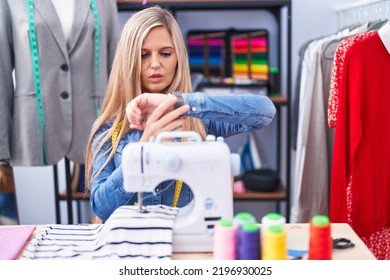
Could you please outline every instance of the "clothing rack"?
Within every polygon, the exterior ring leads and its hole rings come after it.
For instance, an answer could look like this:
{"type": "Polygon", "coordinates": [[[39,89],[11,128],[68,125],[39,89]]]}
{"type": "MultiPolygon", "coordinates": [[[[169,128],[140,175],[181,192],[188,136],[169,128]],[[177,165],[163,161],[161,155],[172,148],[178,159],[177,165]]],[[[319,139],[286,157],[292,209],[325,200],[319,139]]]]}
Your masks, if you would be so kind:
{"type": "Polygon", "coordinates": [[[338,28],[341,29],[346,26],[345,22],[348,12],[353,17],[354,23],[359,22],[361,23],[369,21],[389,19],[390,13],[390,0],[363,0],[340,5],[335,7],[335,11],[337,12],[338,16],[338,28]]]}

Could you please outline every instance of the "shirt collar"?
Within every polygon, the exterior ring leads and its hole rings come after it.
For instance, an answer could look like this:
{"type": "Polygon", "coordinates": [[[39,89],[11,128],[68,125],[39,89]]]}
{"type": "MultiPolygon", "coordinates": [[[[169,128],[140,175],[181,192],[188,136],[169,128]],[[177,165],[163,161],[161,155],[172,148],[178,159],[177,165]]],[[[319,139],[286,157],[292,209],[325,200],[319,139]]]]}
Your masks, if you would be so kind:
{"type": "Polygon", "coordinates": [[[385,47],[390,54],[390,21],[389,21],[378,30],[378,33],[385,47]]]}

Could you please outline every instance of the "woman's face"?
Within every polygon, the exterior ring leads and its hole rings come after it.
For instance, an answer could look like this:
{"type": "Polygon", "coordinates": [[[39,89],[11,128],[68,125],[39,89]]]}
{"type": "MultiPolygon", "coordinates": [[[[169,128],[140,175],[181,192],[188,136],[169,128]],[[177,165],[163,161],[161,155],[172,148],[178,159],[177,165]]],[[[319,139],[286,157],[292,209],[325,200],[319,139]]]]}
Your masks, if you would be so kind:
{"type": "Polygon", "coordinates": [[[178,60],[172,39],[166,27],[156,27],[150,30],[143,43],[142,48],[141,76],[142,88],[143,92],[154,93],[163,93],[166,88],[170,85],[173,79],[178,60]]]}

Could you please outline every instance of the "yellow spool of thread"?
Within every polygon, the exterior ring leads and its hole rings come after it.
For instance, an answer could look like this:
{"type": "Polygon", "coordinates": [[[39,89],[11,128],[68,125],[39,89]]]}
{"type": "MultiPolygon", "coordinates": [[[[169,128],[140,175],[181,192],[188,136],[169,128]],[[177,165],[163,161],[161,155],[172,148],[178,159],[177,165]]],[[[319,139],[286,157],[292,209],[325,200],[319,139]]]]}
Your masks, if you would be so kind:
{"type": "Polygon", "coordinates": [[[285,231],[281,225],[272,225],[263,232],[262,245],[262,260],[287,260],[287,240],[285,231]]]}

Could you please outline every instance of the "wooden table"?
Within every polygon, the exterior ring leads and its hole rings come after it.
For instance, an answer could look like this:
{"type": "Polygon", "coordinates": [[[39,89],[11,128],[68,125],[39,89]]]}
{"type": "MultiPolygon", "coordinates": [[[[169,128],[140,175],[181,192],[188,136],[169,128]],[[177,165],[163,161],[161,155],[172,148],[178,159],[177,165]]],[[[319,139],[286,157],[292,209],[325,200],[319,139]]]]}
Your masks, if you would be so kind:
{"type": "MultiPolygon", "coordinates": [[[[333,260],[374,260],[376,259],[372,252],[371,252],[348,224],[341,223],[331,224],[332,238],[346,238],[356,245],[352,248],[344,249],[335,249],[333,252],[333,260]]],[[[287,240],[287,246],[289,250],[308,250],[309,232],[309,224],[286,224],[287,240]]],[[[173,253],[172,259],[177,260],[213,260],[213,253],[173,253]]],[[[42,225],[38,225],[28,242],[30,242],[34,235],[40,231],[43,227],[42,225]]]]}
{"type": "MultiPolygon", "coordinates": [[[[375,260],[376,258],[363,242],[348,224],[342,223],[331,224],[332,238],[346,238],[356,245],[352,248],[344,249],[334,249],[333,254],[333,260],[375,260]]],[[[303,250],[307,250],[309,239],[309,224],[286,224],[286,226],[288,249],[303,250]]],[[[209,259],[213,259],[213,253],[174,253],[172,258],[178,260],[182,259],[185,260],[196,259],[200,260],[209,259]]]]}

